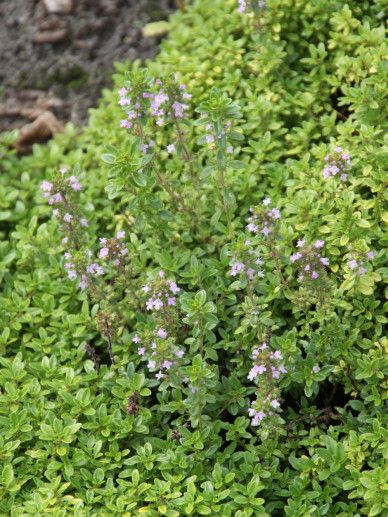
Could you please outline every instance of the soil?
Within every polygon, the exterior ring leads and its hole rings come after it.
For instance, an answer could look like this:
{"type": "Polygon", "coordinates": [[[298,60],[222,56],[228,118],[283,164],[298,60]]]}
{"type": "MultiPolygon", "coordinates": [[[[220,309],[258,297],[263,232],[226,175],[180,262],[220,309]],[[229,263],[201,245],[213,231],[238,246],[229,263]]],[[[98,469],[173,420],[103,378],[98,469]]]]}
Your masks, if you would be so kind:
{"type": "Polygon", "coordinates": [[[82,125],[87,121],[89,108],[96,105],[102,88],[110,85],[114,62],[152,57],[157,53],[160,37],[143,37],[142,28],[147,23],[166,19],[176,6],[174,0],[63,0],[58,2],[72,7],[69,12],[49,12],[46,6],[53,1],[43,0],[0,0],[0,131],[23,126],[28,120],[33,120],[39,110],[49,110],[62,122],[72,121],[76,125],[82,125]]]}

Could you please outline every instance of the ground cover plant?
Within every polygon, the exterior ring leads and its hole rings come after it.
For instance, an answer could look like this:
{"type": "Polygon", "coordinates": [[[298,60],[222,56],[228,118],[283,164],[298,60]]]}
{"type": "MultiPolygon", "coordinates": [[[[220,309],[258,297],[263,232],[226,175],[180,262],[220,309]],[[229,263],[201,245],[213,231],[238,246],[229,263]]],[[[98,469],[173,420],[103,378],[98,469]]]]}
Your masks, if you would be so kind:
{"type": "Polygon", "coordinates": [[[155,62],[118,64],[114,91],[105,91],[100,107],[92,112],[88,127],[81,133],[71,127],[47,147],[35,146],[32,155],[19,160],[8,148],[15,134],[2,135],[0,193],[1,272],[0,469],[0,515],[87,515],[342,516],[383,515],[387,507],[386,430],[386,287],[386,183],[384,141],[386,95],[384,59],[386,52],[382,2],[363,1],[277,0],[250,2],[197,0],[172,18],[172,31],[155,62]]]}

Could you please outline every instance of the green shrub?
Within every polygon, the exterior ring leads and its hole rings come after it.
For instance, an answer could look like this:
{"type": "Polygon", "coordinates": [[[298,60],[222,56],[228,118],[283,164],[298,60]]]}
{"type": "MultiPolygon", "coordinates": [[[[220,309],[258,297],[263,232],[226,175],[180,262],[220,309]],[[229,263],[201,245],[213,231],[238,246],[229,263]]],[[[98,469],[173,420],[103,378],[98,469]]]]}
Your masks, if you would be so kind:
{"type": "Polygon", "coordinates": [[[46,147],[36,145],[31,156],[18,159],[8,148],[15,134],[2,135],[0,188],[1,362],[0,379],[0,515],[106,515],[333,516],[380,515],[386,508],[386,354],[384,289],[387,223],[384,136],[386,103],[383,1],[270,0],[256,13],[238,13],[235,0],[197,0],[184,11],[173,16],[170,38],[162,44],[161,54],[143,70],[139,63],[117,65],[116,86],[159,91],[152,78],[161,78],[170,99],[181,94],[174,73],[192,95],[186,117],[174,117],[174,107],[160,128],[148,114],[128,130],[118,127],[122,112],[116,91],[105,91],[99,108],[91,112],[90,123],[81,134],[71,126],[46,147]],[[165,303],[168,288],[176,300],[159,311],[147,311],[145,286],[165,303]],[[62,192],[56,220],[38,186],[47,180],[46,193],[62,192]],[[81,276],[93,262],[104,268],[104,275],[81,276]],[[65,269],[64,252],[69,252],[71,265],[65,269]],[[75,174],[84,188],[73,188],[75,174]],[[144,149],[151,138],[156,145],[144,149]],[[71,169],[62,176],[59,167],[71,169]]]}

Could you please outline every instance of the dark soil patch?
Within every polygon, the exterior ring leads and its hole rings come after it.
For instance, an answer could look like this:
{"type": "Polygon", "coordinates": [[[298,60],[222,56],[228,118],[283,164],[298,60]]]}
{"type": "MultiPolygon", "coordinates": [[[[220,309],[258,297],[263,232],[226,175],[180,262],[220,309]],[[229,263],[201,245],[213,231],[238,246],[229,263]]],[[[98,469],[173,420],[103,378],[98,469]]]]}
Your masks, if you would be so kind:
{"type": "Polygon", "coordinates": [[[0,0],[0,131],[23,126],[28,109],[34,109],[37,103],[50,110],[63,122],[71,120],[76,125],[84,124],[87,119],[87,110],[96,104],[102,88],[110,85],[114,62],[153,57],[157,52],[160,37],[143,37],[141,29],[146,23],[166,19],[175,7],[175,0],[73,0],[70,13],[48,13],[43,0],[0,0]],[[42,39],[56,40],[42,43],[42,39]]]}

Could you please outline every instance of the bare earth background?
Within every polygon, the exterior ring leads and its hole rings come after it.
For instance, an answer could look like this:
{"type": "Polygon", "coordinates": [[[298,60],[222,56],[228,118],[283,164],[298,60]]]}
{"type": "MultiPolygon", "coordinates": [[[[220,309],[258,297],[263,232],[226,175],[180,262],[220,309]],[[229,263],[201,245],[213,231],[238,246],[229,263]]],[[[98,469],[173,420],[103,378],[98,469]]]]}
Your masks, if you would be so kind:
{"type": "Polygon", "coordinates": [[[142,36],[142,27],[150,22],[166,19],[176,6],[173,0],[0,0],[0,131],[18,128],[34,120],[41,111],[50,111],[59,122],[71,121],[78,126],[86,122],[88,108],[96,104],[102,88],[109,85],[114,61],[151,57],[156,54],[160,38],[142,36]]]}

